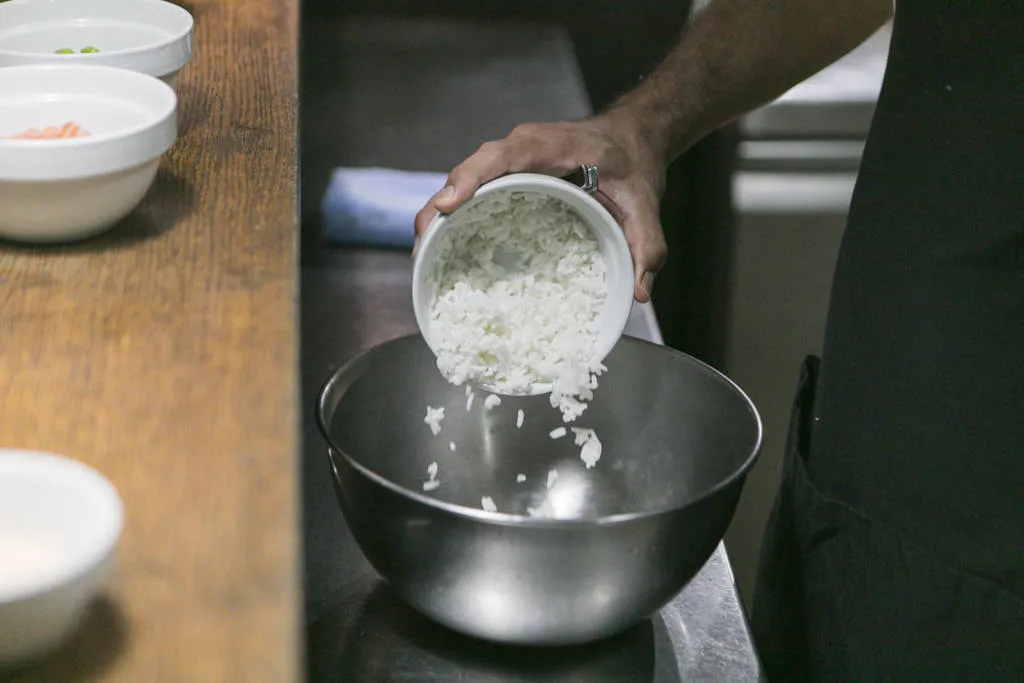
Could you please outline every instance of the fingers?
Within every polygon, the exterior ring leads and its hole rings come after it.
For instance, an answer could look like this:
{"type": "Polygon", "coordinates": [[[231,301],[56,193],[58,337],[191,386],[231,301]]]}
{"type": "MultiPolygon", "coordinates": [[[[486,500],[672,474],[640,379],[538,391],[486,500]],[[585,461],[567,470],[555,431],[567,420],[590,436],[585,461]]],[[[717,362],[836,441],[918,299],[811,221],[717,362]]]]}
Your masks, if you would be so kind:
{"type": "Polygon", "coordinates": [[[460,164],[449,174],[445,187],[435,194],[417,214],[415,221],[415,229],[417,236],[421,236],[435,216],[439,213],[449,213],[470,198],[482,184],[507,173],[509,168],[509,153],[506,141],[494,141],[485,143],[472,155],[460,164]]]}
{"type": "Polygon", "coordinates": [[[644,227],[637,230],[641,235],[631,247],[631,251],[633,255],[635,271],[634,276],[634,298],[641,303],[648,303],[651,299],[655,277],[667,260],[667,247],[660,224],[656,216],[652,216],[649,220],[645,219],[644,227]]]}
{"type": "Polygon", "coordinates": [[[450,213],[471,197],[481,185],[505,174],[525,171],[563,176],[584,161],[602,166],[602,179],[609,178],[594,196],[608,209],[623,228],[634,262],[634,298],[642,304],[650,301],[655,277],[667,259],[667,249],[659,218],[659,185],[652,172],[641,173],[634,159],[598,126],[587,121],[564,124],[527,124],[518,127],[503,140],[488,142],[450,172],[444,187],[418,212],[415,221],[417,241],[438,213],[450,213]]]}
{"type": "Polygon", "coordinates": [[[475,153],[453,169],[449,176],[446,188],[440,192],[435,203],[439,210],[446,213],[453,210],[470,198],[481,185],[511,171],[511,152],[508,140],[485,142],[475,153]]]}
{"type": "Polygon", "coordinates": [[[614,199],[624,231],[634,262],[634,298],[640,303],[650,302],[656,275],[664,265],[667,259],[667,248],[658,213],[659,203],[651,194],[644,192],[630,193],[619,191],[614,193],[614,199]]]}
{"type": "Polygon", "coordinates": [[[657,274],[664,265],[667,258],[667,249],[660,225],[656,221],[647,236],[638,244],[631,248],[635,265],[634,298],[641,303],[646,303],[650,301],[653,292],[654,280],[657,274]]]}
{"type": "Polygon", "coordinates": [[[439,212],[436,205],[437,200],[450,189],[446,184],[446,187],[433,196],[417,213],[414,221],[415,231],[417,241],[423,234],[432,220],[439,212]]]}
{"type": "Polygon", "coordinates": [[[452,211],[471,197],[481,185],[509,173],[530,172],[560,175],[580,165],[569,157],[571,135],[562,124],[523,124],[515,128],[505,139],[485,143],[472,155],[450,172],[446,187],[435,201],[436,209],[446,213],[452,211]]]}
{"type": "Polygon", "coordinates": [[[525,171],[555,175],[562,175],[577,167],[579,163],[572,155],[575,139],[570,128],[563,124],[522,124],[515,129],[504,139],[485,143],[473,154],[456,167],[449,175],[446,184],[418,213],[415,220],[416,236],[421,236],[433,218],[439,213],[450,213],[470,198],[481,185],[506,174],[525,171]]]}

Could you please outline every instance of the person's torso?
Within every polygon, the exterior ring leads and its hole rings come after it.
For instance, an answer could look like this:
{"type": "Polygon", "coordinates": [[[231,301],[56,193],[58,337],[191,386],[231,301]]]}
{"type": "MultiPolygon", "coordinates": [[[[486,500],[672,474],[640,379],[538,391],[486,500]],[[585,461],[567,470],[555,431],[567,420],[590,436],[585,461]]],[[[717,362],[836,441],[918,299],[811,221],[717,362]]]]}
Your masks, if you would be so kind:
{"type": "Polygon", "coordinates": [[[825,348],[810,464],[829,492],[890,523],[944,557],[1024,592],[1024,3],[1014,0],[899,0],[890,57],[837,268],[825,348]]]}

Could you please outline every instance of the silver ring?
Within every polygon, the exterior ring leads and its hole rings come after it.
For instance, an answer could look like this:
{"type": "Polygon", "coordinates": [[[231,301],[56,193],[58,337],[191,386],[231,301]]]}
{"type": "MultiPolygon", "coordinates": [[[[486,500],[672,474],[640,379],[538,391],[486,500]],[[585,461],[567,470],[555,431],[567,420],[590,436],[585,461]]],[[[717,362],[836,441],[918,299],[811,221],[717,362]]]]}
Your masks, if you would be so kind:
{"type": "Polygon", "coordinates": [[[592,194],[598,190],[599,184],[599,172],[597,166],[591,165],[581,164],[580,169],[583,177],[583,181],[581,188],[585,193],[592,194]]]}

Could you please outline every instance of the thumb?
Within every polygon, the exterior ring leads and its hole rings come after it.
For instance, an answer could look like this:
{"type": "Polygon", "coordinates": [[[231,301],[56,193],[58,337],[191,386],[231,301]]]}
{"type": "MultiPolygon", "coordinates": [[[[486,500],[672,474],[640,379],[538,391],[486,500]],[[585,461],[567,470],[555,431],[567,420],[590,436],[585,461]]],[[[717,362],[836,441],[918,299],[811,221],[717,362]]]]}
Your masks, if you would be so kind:
{"type": "Polygon", "coordinates": [[[626,209],[627,220],[623,221],[623,226],[634,262],[634,297],[638,303],[650,302],[655,278],[667,259],[667,248],[658,214],[658,202],[637,202],[626,209]]]}
{"type": "Polygon", "coordinates": [[[647,269],[637,263],[635,274],[635,285],[634,298],[640,303],[648,303],[651,299],[653,291],[654,280],[656,273],[647,269]]]}

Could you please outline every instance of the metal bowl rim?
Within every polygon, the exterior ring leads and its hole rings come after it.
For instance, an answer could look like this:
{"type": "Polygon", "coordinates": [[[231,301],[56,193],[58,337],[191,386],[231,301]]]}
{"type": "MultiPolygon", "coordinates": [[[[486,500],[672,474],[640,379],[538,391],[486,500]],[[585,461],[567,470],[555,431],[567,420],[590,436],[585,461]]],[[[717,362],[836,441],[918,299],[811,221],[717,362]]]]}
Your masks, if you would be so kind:
{"type": "Polygon", "coordinates": [[[697,364],[707,371],[723,380],[744,399],[755,420],[757,436],[754,446],[742,465],[727,477],[708,489],[681,502],[638,512],[622,513],[591,518],[561,519],[541,518],[501,512],[493,512],[443,501],[400,485],[370,470],[348,454],[332,440],[326,420],[326,400],[335,384],[359,366],[391,347],[397,346],[421,335],[411,334],[386,341],[361,352],[347,361],[330,375],[320,391],[315,409],[316,424],[328,447],[328,459],[334,453],[340,454],[353,469],[372,482],[404,498],[448,514],[504,526],[550,528],[579,528],[617,525],[665,515],[693,506],[717,494],[745,476],[757,461],[763,444],[763,426],[761,416],[752,400],[740,387],[722,372],[694,357],[666,346],[625,335],[619,342],[653,346],[697,364]]]}

